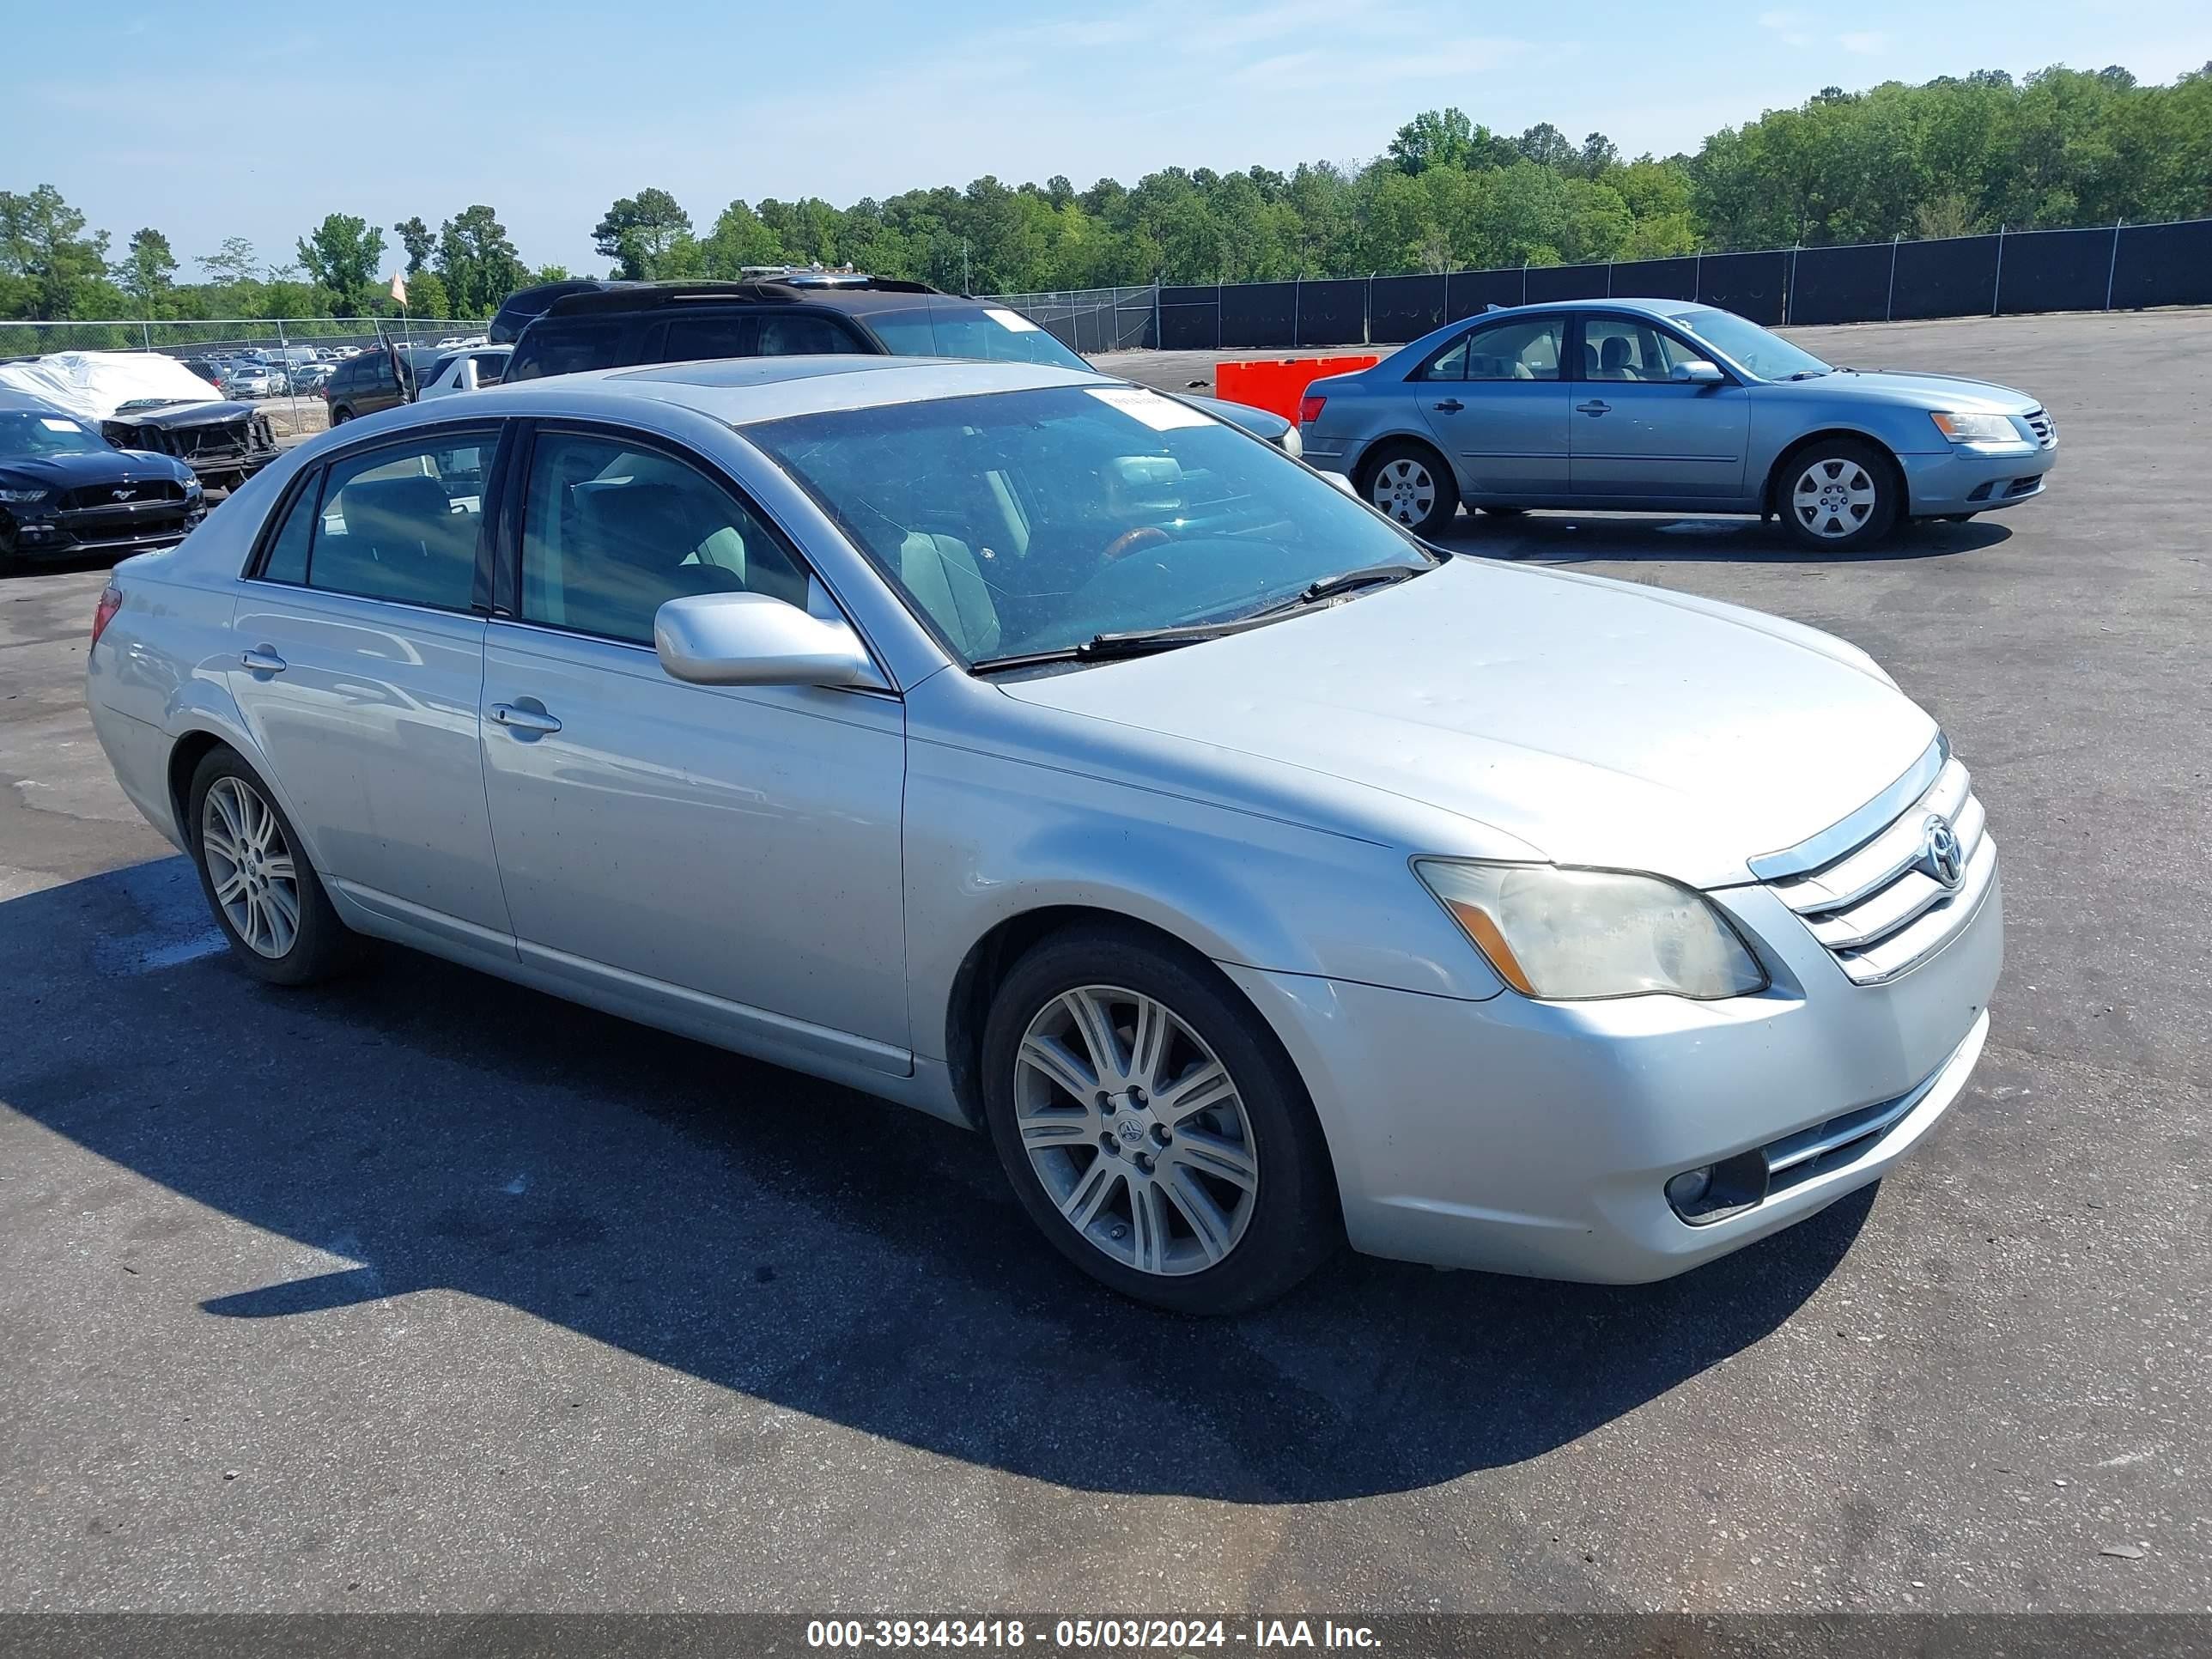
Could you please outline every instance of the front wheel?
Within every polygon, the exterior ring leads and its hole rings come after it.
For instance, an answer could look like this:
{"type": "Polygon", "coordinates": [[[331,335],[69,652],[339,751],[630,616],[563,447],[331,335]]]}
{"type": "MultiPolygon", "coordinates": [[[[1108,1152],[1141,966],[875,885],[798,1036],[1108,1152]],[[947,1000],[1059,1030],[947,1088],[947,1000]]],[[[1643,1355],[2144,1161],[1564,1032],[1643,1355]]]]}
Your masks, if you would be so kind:
{"type": "Polygon", "coordinates": [[[1415,442],[1395,441],[1379,446],[1360,469],[1360,491],[1369,504],[1425,538],[1442,534],[1456,513],[1459,495],[1451,472],[1434,451],[1415,442]]]}
{"type": "Polygon", "coordinates": [[[1881,541],[1888,532],[1899,515],[1899,487],[1889,458],[1873,446],[1856,440],[1837,438],[1810,442],[1784,460],[1776,485],[1777,505],[1794,538],[1802,545],[1826,552],[1852,550],[1881,541]]]}
{"type": "Polygon", "coordinates": [[[986,1115],[994,1144],[1023,1207],[1058,1250],[1089,1274],[1123,1294],[1179,1313],[1235,1314],[1275,1299],[1308,1275],[1342,1238],[1327,1151],[1301,1081],[1273,1036],[1210,966],[1124,929],[1075,929],[1045,941],[1017,963],[995,997],[984,1037],[986,1115]]]}

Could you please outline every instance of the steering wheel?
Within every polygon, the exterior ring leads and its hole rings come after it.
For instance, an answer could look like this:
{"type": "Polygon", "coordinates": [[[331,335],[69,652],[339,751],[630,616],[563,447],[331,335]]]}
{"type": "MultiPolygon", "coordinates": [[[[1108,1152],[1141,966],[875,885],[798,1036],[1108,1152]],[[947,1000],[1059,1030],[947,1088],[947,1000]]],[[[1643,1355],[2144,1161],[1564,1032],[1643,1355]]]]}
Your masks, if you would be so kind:
{"type": "Polygon", "coordinates": [[[1156,545],[1172,539],[1166,531],[1152,526],[1144,526],[1133,528],[1119,535],[1103,549],[1103,558],[1109,562],[1116,561],[1146,547],[1156,545]]]}

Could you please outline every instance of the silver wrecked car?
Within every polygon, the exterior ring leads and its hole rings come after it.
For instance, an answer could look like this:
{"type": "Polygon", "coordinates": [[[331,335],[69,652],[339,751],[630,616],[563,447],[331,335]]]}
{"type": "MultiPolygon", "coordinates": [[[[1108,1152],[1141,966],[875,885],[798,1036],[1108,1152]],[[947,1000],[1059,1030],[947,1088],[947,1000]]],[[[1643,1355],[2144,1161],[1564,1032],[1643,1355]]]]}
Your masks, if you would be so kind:
{"type": "Polygon", "coordinates": [[[1435,331],[1364,370],[1312,382],[1299,412],[1305,457],[1311,465],[1347,476],[1374,506],[1427,536],[1440,532],[1462,504],[1498,514],[1547,507],[1686,514],[1746,514],[1780,519],[1802,545],[1835,552],[1874,544],[1907,519],[1962,520],[2038,495],[2057,458],[2057,425],[2029,394],[1949,375],[1836,368],[1735,313],[1685,301],[1618,299],[1494,310],[1435,331]]]}
{"type": "Polygon", "coordinates": [[[192,860],[238,963],[283,984],[330,974],[370,934],[988,1129],[1018,1199],[1055,1248],[1116,1290],[1187,1311],[1234,1310],[1280,1293],[1338,1245],[1426,1262],[1608,1281],[1662,1278],[1754,1241],[1877,1178],[1958,1099],[1983,1045],[2002,949],[1997,852],[1965,771],[1931,720],[1860,650],[1806,627],[1645,587],[1440,556],[1265,442],[1157,392],[1052,365],[854,357],[725,360],[548,379],[374,414],[290,451],[174,551],[127,561],[100,601],[87,674],[93,721],[126,793],[192,860]]]}

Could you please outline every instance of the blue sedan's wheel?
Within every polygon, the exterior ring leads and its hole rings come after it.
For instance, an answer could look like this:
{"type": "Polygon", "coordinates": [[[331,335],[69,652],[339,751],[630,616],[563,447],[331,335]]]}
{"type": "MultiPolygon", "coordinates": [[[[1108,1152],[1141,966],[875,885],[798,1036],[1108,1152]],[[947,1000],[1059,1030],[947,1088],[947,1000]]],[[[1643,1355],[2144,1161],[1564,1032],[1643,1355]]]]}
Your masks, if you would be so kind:
{"type": "Polygon", "coordinates": [[[1784,459],[1778,471],[1774,496],[1782,517],[1799,544],[1832,552],[1855,549],[1882,539],[1896,520],[1899,504],[1894,471],[1887,457],[1868,443],[1838,437],[1809,442],[1784,459]]]}
{"type": "Polygon", "coordinates": [[[1371,506],[1416,533],[1427,538],[1442,532],[1457,511],[1458,494],[1451,474],[1435,452],[1416,442],[1397,441],[1379,446],[1364,462],[1360,471],[1360,493],[1371,506]]]}

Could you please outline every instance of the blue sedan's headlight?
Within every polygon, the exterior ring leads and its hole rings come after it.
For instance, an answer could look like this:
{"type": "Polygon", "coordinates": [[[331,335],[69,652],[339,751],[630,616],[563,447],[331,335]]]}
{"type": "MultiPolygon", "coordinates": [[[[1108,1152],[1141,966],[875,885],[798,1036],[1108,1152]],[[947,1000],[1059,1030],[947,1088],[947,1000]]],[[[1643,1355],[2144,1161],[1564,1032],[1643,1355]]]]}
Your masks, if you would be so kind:
{"type": "Polygon", "coordinates": [[[2024,443],[2027,441],[2008,417],[1995,414],[1934,411],[1929,417],[1948,441],[1957,444],[1996,443],[2024,443]]]}

